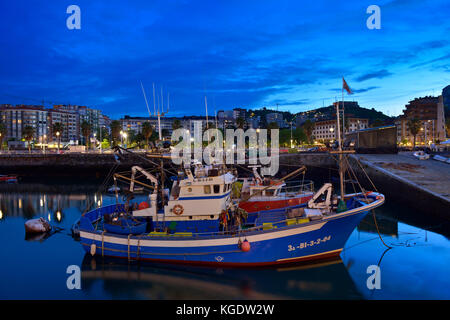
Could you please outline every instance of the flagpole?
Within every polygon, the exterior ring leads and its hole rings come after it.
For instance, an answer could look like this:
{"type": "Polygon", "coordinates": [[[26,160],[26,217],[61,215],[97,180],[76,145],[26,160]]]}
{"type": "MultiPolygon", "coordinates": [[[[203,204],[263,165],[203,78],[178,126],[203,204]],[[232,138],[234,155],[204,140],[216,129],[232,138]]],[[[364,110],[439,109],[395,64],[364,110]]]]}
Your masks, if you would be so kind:
{"type": "MultiPolygon", "coordinates": [[[[345,123],[344,114],[345,110],[344,105],[344,85],[342,88],[342,101],[343,105],[342,110],[342,123],[343,121],[342,126],[343,130],[342,133],[342,137],[343,141],[345,138],[345,123]]],[[[344,77],[343,80],[344,82],[344,77]]]]}
{"type": "MultiPolygon", "coordinates": [[[[339,160],[339,168],[340,188],[340,200],[344,202],[344,193],[345,195],[344,186],[343,168],[342,153],[342,143],[340,131],[340,116],[339,107],[339,103],[338,101],[336,106],[337,110],[336,109],[337,116],[337,130],[338,134],[339,160]]],[[[343,96],[343,89],[345,88],[342,88],[342,98],[343,96]]]]}

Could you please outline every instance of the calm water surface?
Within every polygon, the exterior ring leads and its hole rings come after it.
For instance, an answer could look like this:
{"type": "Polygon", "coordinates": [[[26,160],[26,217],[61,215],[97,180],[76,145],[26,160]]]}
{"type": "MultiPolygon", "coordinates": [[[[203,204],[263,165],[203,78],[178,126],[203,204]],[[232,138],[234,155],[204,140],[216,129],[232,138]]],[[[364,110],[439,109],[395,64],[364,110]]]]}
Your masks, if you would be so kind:
{"type": "Polygon", "coordinates": [[[78,186],[77,190],[63,186],[28,185],[22,184],[9,189],[5,186],[0,193],[0,299],[450,299],[450,277],[449,273],[450,257],[450,225],[429,219],[426,213],[404,208],[387,197],[387,203],[376,211],[383,240],[393,248],[388,250],[380,241],[371,215],[367,216],[351,235],[339,259],[312,265],[298,265],[287,268],[237,269],[205,268],[120,262],[111,260],[94,259],[86,255],[79,242],[72,238],[70,228],[86,208],[87,204],[104,205],[115,202],[115,197],[80,190],[94,190],[96,186],[78,186]],[[57,231],[47,237],[25,238],[24,221],[37,217],[43,217],[50,221],[57,231]],[[69,265],[79,265],[82,271],[82,290],[68,290],[66,286],[67,277],[66,270],[69,265]],[[379,265],[381,272],[381,290],[368,290],[366,283],[368,276],[367,267],[371,265],[379,265]]]}

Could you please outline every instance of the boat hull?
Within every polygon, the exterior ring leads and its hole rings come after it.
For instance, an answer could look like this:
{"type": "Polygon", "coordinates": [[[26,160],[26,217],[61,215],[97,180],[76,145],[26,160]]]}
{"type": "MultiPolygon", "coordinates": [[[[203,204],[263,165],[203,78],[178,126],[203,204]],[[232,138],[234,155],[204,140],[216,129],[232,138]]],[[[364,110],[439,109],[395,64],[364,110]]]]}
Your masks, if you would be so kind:
{"type": "Polygon", "coordinates": [[[348,238],[360,221],[374,205],[368,205],[363,208],[359,208],[324,218],[324,219],[306,223],[258,231],[232,236],[223,235],[211,237],[199,235],[195,237],[182,237],[170,236],[164,237],[138,236],[123,236],[92,230],[81,227],[80,232],[81,243],[86,251],[92,254],[123,258],[131,260],[146,260],[164,262],[214,265],[233,266],[260,266],[295,263],[302,261],[321,259],[339,255],[348,238]],[[250,244],[250,250],[245,252],[240,249],[238,244],[246,238],[250,244]]]}

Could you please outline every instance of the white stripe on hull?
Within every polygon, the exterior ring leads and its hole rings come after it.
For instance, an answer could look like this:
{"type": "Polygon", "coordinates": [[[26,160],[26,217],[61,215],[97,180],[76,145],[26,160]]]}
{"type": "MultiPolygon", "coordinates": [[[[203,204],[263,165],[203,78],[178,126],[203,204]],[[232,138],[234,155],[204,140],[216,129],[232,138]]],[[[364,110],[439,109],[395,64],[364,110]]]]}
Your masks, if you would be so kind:
{"type": "MultiPolygon", "coordinates": [[[[271,240],[309,232],[312,231],[318,230],[324,226],[328,220],[332,220],[337,219],[367,211],[379,206],[384,202],[384,196],[383,198],[362,207],[346,211],[345,212],[325,217],[319,222],[310,225],[300,226],[278,231],[265,232],[261,234],[236,236],[231,238],[209,239],[185,240],[177,240],[179,239],[170,240],[130,239],[119,237],[111,236],[107,234],[102,237],[102,235],[97,233],[88,232],[80,230],[80,237],[83,238],[96,240],[96,241],[130,246],[151,247],[179,248],[184,247],[203,247],[214,246],[233,245],[237,244],[240,238],[244,237],[250,242],[255,242],[271,240]]],[[[377,192],[372,194],[379,195],[377,192]]]]}
{"type": "MultiPolygon", "coordinates": [[[[155,240],[139,239],[139,247],[205,247],[211,246],[234,245],[238,243],[239,239],[243,237],[236,236],[231,238],[196,240],[155,240]]],[[[265,241],[304,233],[312,231],[319,230],[327,222],[320,222],[308,226],[304,226],[296,228],[292,228],[285,230],[270,232],[261,234],[244,236],[250,242],[265,241]]],[[[115,244],[128,245],[128,238],[122,238],[106,235],[104,235],[103,242],[111,243],[115,244]]],[[[102,235],[83,231],[80,231],[80,237],[83,238],[91,239],[102,242],[102,235]]],[[[138,246],[138,239],[130,239],[130,246],[138,246]]]]}

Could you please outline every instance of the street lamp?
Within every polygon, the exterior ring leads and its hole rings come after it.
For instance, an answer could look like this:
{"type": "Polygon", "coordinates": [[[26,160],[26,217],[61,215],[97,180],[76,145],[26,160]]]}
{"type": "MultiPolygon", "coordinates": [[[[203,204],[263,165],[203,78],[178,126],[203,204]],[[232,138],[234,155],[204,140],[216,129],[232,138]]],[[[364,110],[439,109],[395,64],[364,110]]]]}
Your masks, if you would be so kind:
{"type": "Polygon", "coordinates": [[[125,147],[126,149],[127,141],[127,133],[125,132],[123,133],[123,137],[125,140],[125,147]]]}
{"type": "Polygon", "coordinates": [[[46,134],[45,133],[43,136],[43,151],[45,155],[46,138],[47,138],[46,134]]]}
{"type": "Polygon", "coordinates": [[[290,123],[291,130],[290,134],[291,132],[291,136],[290,140],[291,144],[291,148],[293,148],[293,144],[292,129],[292,120],[290,123]]]}
{"type": "Polygon", "coordinates": [[[57,149],[58,147],[57,151],[58,149],[58,153],[59,155],[59,150],[60,152],[59,147],[59,140],[60,132],[58,131],[57,130],[56,134],[58,141],[58,145],[57,149]]]}

